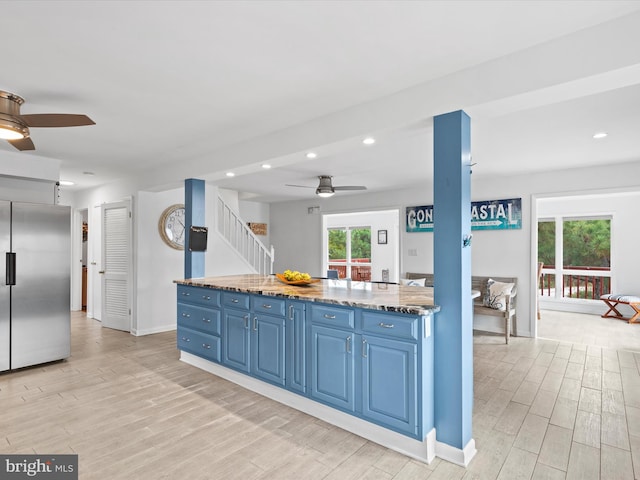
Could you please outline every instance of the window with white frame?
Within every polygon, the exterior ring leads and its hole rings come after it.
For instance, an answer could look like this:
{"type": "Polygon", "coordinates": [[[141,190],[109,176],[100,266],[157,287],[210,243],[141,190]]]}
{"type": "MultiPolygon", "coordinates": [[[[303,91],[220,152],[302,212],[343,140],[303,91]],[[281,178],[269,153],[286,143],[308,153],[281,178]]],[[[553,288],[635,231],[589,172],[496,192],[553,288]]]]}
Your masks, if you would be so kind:
{"type": "Polygon", "coordinates": [[[541,297],[560,299],[598,300],[602,294],[610,293],[612,276],[611,267],[611,216],[601,216],[562,217],[538,219],[538,262],[543,264],[542,274],[539,281],[538,290],[541,297]]]}
{"type": "Polygon", "coordinates": [[[349,278],[354,280],[371,281],[371,228],[367,226],[348,226],[350,227],[330,228],[326,229],[327,235],[328,257],[327,261],[328,269],[338,271],[338,278],[349,278]]]}

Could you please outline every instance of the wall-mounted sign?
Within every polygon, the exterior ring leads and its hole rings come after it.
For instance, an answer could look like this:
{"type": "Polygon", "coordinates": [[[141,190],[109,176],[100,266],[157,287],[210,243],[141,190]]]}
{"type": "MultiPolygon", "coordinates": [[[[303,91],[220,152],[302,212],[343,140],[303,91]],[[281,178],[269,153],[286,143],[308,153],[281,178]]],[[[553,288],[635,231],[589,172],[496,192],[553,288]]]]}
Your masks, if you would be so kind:
{"type": "MultiPolygon", "coordinates": [[[[471,230],[477,230],[510,229],[522,229],[522,221],[521,198],[507,199],[471,202],[471,230]]],[[[421,206],[406,207],[406,232],[426,232],[433,231],[433,205],[421,206]]]]}
{"type": "Polygon", "coordinates": [[[248,222],[247,224],[251,230],[255,235],[267,235],[267,225],[266,223],[262,223],[248,222]]]}

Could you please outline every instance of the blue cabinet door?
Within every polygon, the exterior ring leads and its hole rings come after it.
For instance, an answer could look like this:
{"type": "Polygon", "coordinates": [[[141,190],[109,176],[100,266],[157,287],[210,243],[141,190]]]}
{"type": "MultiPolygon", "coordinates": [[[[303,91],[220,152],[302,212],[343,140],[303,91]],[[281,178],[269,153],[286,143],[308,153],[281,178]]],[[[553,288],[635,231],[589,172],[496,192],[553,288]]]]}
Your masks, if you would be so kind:
{"type": "Polygon", "coordinates": [[[285,318],[260,314],[253,314],[252,319],[250,343],[251,343],[251,356],[250,369],[252,374],[256,376],[276,384],[281,385],[285,385],[285,318]]]}
{"type": "Polygon", "coordinates": [[[224,311],[224,322],[223,363],[234,368],[247,372],[249,371],[249,312],[227,308],[224,311]]]}
{"type": "Polygon", "coordinates": [[[362,400],[363,404],[362,411],[363,417],[401,432],[413,435],[417,435],[418,404],[417,399],[417,344],[372,336],[363,335],[361,339],[362,345],[362,377],[363,385],[362,400]]]}
{"type": "Polygon", "coordinates": [[[354,333],[347,331],[315,325],[310,327],[311,363],[311,396],[316,399],[348,411],[354,411],[355,402],[354,367],[354,333]]]}
{"type": "Polygon", "coordinates": [[[286,311],[287,316],[285,333],[286,335],[285,358],[285,372],[286,386],[288,389],[302,393],[306,393],[306,366],[305,303],[297,301],[288,301],[286,311]]]}

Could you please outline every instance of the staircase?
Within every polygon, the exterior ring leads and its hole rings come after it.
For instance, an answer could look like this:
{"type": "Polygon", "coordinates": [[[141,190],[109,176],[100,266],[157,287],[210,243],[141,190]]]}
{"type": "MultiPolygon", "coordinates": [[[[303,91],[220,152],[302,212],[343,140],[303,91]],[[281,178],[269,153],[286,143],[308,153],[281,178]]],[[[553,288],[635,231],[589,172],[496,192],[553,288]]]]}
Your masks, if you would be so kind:
{"type": "Polygon", "coordinates": [[[268,275],[273,273],[274,254],[274,250],[273,246],[267,248],[257,237],[248,226],[224,201],[219,195],[217,198],[217,229],[220,234],[255,271],[256,273],[268,275]]]}

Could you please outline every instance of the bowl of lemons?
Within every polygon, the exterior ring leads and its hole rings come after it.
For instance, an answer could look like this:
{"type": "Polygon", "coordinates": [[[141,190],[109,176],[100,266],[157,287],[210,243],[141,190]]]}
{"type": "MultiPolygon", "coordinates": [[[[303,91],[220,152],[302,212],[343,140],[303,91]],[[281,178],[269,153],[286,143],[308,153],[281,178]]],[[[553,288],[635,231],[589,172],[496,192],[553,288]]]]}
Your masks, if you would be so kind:
{"type": "Polygon", "coordinates": [[[275,273],[276,277],[282,282],[288,285],[309,285],[315,283],[319,281],[319,279],[314,279],[307,273],[287,269],[282,273],[275,273]]]}

